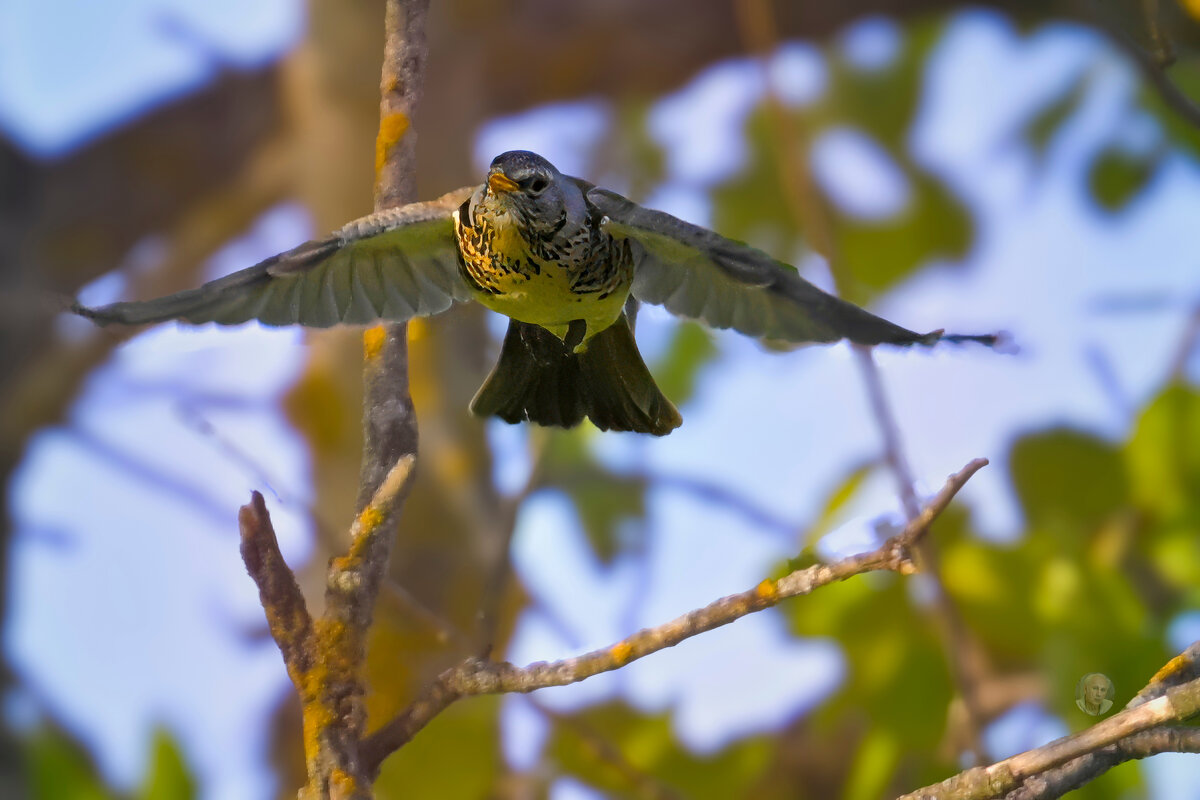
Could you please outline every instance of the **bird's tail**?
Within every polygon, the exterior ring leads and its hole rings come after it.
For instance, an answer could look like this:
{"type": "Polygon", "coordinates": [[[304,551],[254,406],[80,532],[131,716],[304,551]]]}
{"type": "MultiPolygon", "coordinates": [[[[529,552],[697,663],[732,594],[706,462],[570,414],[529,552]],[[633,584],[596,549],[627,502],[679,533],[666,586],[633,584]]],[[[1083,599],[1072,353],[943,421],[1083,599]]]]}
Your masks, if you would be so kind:
{"type": "Polygon", "coordinates": [[[545,426],[574,427],[586,416],[601,430],[628,431],[665,435],[683,422],[674,405],[661,393],[640,354],[625,316],[589,340],[586,351],[578,353],[543,327],[511,320],[498,361],[471,403],[471,411],[480,416],[495,415],[512,424],[526,420],[545,426]]]}

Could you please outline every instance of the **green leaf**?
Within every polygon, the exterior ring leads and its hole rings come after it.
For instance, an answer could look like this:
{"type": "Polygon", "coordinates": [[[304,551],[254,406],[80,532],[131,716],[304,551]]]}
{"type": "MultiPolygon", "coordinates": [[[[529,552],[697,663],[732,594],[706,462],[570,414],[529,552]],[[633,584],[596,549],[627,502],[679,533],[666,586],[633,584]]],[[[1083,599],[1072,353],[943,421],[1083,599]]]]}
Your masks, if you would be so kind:
{"type": "Polygon", "coordinates": [[[855,285],[844,292],[851,299],[863,299],[897,284],[918,268],[935,259],[945,258],[958,259],[966,254],[973,238],[973,224],[967,211],[941,183],[901,158],[900,163],[905,169],[911,188],[910,202],[900,214],[884,220],[865,220],[843,215],[837,217],[835,227],[839,251],[845,270],[853,279],[855,285]]]}
{"type": "Polygon", "coordinates": [[[157,729],[153,735],[151,757],[147,776],[141,789],[136,796],[140,800],[190,800],[196,796],[196,788],[194,779],[188,770],[182,754],[173,738],[164,729],[157,729]]]}
{"type": "MultiPolygon", "coordinates": [[[[1138,98],[1142,106],[1151,113],[1162,126],[1168,138],[1174,144],[1188,149],[1195,155],[1200,155],[1200,133],[1192,122],[1184,118],[1167,105],[1161,92],[1147,81],[1143,86],[1138,98]]],[[[1170,69],[1169,79],[1184,96],[1192,98],[1200,97],[1200,56],[1185,51],[1170,69]]]]}
{"type": "Polygon", "coordinates": [[[675,328],[670,342],[662,358],[650,369],[656,381],[666,396],[677,405],[685,404],[695,391],[696,381],[703,366],[713,358],[717,350],[707,329],[693,321],[681,321],[675,328]]]}
{"type": "Polygon", "coordinates": [[[777,113],[763,106],[749,114],[745,127],[750,157],[744,170],[713,190],[713,220],[718,231],[788,260],[800,245],[799,225],[813,221],[800,219],[799,203],[784,177],[792,164],[779,154],[802,147],[800,158],[808,158],[809,144],[831,127],[855,128],[879,144],[902,172],[910,188],[910,202],[901,213],[884,220],[866,220],[831,213],[830,231],[839,259],[839,275],[846,278],[840,288],[846,298],[860,303],[899,282],[933,259],[962,257],[973,239],[973,224],[967,211],[940,180],[916,164],[908,150],[908,137],[924,91],[925,60],[944,29],[940,20],[907,25],[900,55],[887,70],[858,70],[835,50],[828,50],[829,88],[821,100],[806,108],[780,111],[793,117],[791,124],[779,125],[777,113]],[[804,133],[797,141],[780,141],[780,136],[793,129],[804,133]]]}
{"type": "Polygon", "coordinates": [[[95,768],[90,758],[80,746],[58,731],[49,727],[35,732],[26,742],[30,785],[34,800],[109,800],[114,797],[97,776],[95,768]]]}
{"type": "Polygon", "coordinates": [[[839,517],[839,513],[853,499],[877,465],[875,462],[866,462],[850,470],[833,492],[829,494],[816,519],[806,532],[804,544],[806,548],[813,546],[834,527],[839,517]]]}
{"type": "Polygon", "coordinates": [[[1084,534],[1090,533],[1103,518],[1127,504],[1129,496],[1125,465],[1117,448],[1093,435],[1069,429],[1058,429],[1022,437],[1013,445],[1010,460],[1012,476],[1019,499],[1031,525],[1059,535],[1070,535],[1063,542],[1073,549],[1085,545],[1084,534]]]}
{"type": "Polygon", "coordinates": [[[1024,127],[1024,133],[1037,157],[1042,157],[1054,135],[1068,118],[1076,112],[1088,87],[1088,80],[1080,79],[1054,99],[1044,105],[1034,113],[1024,127]]]}
{"type": "Polygon", "coordinates": [[[902,748],[892,733],[875,727],[862,738],[855,756],[854,765],[850,773],[850,779],[844,794],[845,800],[871,800],[888,795],[886,791],[898,764],[902,748]]]}
{"type": "Polygon", "coordinates": [[[664,787],[684,797],[726,798],[756,796],[751,789],[769,762],[772,747],[768,737],[752,737],[728,746],[714,754],[694,755],[676,740],[667,714],[644,714],[622,703],[615,702],[590,708],[555,720],[548,746],[548,757],[559,769],[589,785],[620,797],[641,796],[646,791],[636,791],[650,783],[661,791],[664,787]]]}
{"type": "Polygon", "coordinates": [[[501,770],[498,727],[499,697],[471,697],[453,705],[439,715],[410,742],[385,760],[374,789],[377,800],[408,798],[481,798],[493,796],[501,770]]]}
{"type": "Polygon", "coordinates": [[[1177,384],[1168,387],[1145,408],[1137,422],[1125,453],[1130,473],[1133,493],[1139,505],[1165,518],[1200,518],[1200,422],[1200,392],[1193,387],[1177,384]]]}
{"type": "Polygon", "coordinates": [[[1089,186],[1092,194],[1103,209],[1110,212],[1120,211],[1138,194],[1143,190],[1159,167],[1161,157],[1156,153],[1145,156],[1131,153],[1108,147],[1092,163],[1089,173],[1089,186]]]}

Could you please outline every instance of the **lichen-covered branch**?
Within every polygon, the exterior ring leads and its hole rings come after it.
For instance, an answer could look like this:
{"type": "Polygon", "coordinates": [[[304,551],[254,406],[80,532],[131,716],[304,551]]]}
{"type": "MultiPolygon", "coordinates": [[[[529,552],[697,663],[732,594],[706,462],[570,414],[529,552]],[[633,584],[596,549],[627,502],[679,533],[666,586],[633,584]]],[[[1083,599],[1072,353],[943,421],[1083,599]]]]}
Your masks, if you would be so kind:
{"type": "Polygon", "coordinates": [[[771,607],[788,598],[807,594],[823,586],[870,571],[889,570],[905,573],[913,571],[909,550],[973,474],[988,463],[978,458],[950,477],[940,492],[901,531],[876,550],[828,564],[819,564],[794,571],[778,580],[767,579],[745,592],[728,596],[660,625],[642,630],[606,648],[554,662],[538,662],[524,666],[472,658],[443,672],[406,710],[368,737],[363,746],[363,759],[368,769],[377,770],[386,756],[400,748],[438,714],[456,700],[474,695],[530,691],[575,683],[602,672],[611,671],[704,632],[726,625],[748,614],[771,607]]]}
{"type": "MultiPolygon", "coordinates": [[[[395,529],[394,521],[410,483],[416,458],[417,432],[407,375],[407,333],[404,325],[380,325],[364,333],[364,446],[357,514],[350,531],[350,550],[330,562],[323,615],[311,618],[294,577],[282,557],[261,496],[257,492],[240,513],[243,559],[259,590],[272,636],[279,646],[301,701],[307,783],[298,795],[305,800],[332,798],[370,800],[374,775],[361,758],[366,720],[363,674],[367,635],[386,571],[395,529]]],[[[384,209],[415,199],[412,175],[413,146],[410,119],[419,97],[426,48],[423,29],[429,0],[386,0],[386,42],[382,75],[381,121],[376,154],[376,209],[384,209]]]]}
{"type": "Polygon", "coordinates": [[[283,559],[263,498],[257,491],[239,513],[242,559],[258,588],[272,636],[282,652],[289,676],[300,695],[308,782],[300,794],[300,798],[370,798],[371,775],[362,768],[361,747],[365,725],[361,668],[378,585],[371,583],[382,535],[391,535],[389,522],[398,497],[402,496],[411,478],[414,459],[410,456],[394,465],[367,506],[357,516],[351,528],[351,551],[331,562],[327,579],[326,608],[320,618],[312,619],[293,574],[283,559]]]}
{"type": "Polygon", "coordinates": [[[1164,726],[1130,735],[1108,746],[1079,757],[1028,780],[1019,788],[1005,795],[1003,800],[1050,800],[1060,797],[1092,780],[1112,768],[1127,761],[1140,759],[1167,752],[1188,753],[1200,753],[1200,728],[1181,726],[1164,726]]]}
{"type": "Polygon", "coordinates": [[[313,651],[313,623],[294,575],[284,560],[262,494],[254,492],[250,503],[239,510],[239,522],[242,559],[250,575],[257,585],[271,635],[281,650],[287,670],[297,687],[311,668],[311,658],[313,651]]]}
{"type": "Polygon", "coordinates": [[[988,766],[969,769],[938,784],[905,795],[899,800],[987,800],[994,798],[1021,800],[1056,797],[1098,775],[1117,763],[1178,747],[1183,752],[1191,752],[1200,744],[1195,736],[1176,733],[1174,725],[1200,714],[1200,678],[1195,677],[1196,656],[1200,651],[1199,641],[1157,673],[1145,689],[1122,711],[1082,731],[988,766]]]}

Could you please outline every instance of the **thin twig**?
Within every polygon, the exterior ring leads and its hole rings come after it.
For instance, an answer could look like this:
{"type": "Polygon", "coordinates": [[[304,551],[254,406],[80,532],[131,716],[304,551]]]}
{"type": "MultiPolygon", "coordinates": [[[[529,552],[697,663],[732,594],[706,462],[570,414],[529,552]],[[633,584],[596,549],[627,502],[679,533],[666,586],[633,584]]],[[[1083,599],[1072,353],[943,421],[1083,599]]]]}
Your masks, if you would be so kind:
{"type": "Polygon", "coordinates": [[[382,598],[390,603],[404,615],[420,624],[432,632],[440,644],[453,644],[464,649],[469,648],[469,639],[453,623],[424,604],[406,588],[393,579],[385,579],[382,588],[382,598]]]}
{"type": "Polygon", "coordinates": [[[1161,70],[1171,66],[1175,60],[1175,55],[1172,44],[1163,31],[1159,19],[1159,0],[1141,0],[1141,7],[1151,45],[1151,53],[1157,67],[1161,70]]]}
{"type": "Polygon", "coordinates": [[[1200,106],[1180,89],[1169,77],[1164,68],[1169,65],[1161,63],[1159,58],[1145,50],[1123,30],[1109,19],[1107,12],[1092,0],[1078,0],[1075,4],[1083,21],[1096,27],[1129,55],[1147,80],[1152,84],[1165,104],[1185,121],[1200,130],[1200,106]]]}
{"type": "Polygon", "coordinates": [[[853,556],[831,564],[820,564],[797,570],[777,580],[767,579],[743,593],[727,596],[661,625],[642,630],[606,648],[554,662],[537,662],[521,668],[510,663],[469,659],[443,672],[407,709],[368,737],[362,748],[365,768],[376,772],[385,757],[407,742],[447,706],[463,697],[484,694],[533,691],[543,688],[577,683],[596,674],[611,671],[704,632],[726,625],[748,614],[773,606],[787,598],[807,594],[822,586],[869,571],[886,570],[908,573],[914,569],[908,551],[974,473],[987,464],[986,459],[976,459],[948,479],[944,487],[904,529],[873,552],[853,556]]]}
{"type": "MultiPolygon", "coordinates": [[[[949,669],[957,687],[963,710],[962,727],[959,731],[976,764],[986,759],[981,733],[986,721],[980,705],[980,695],[985,669],[981,662],[981,649],[970,632],[941,581],[940,561],[933,542],[922,541],[914,548],[921,571],[928,576],[933,593],[933,614],[942,634],[949,669]]],[[[880,372],[869,347],[854,345],[873,415],[878,425],[883,442],[884,459],[894,477],[898,494],[907,517],[911,519],[920,505],[914,489],[914,480],[904,453],[898,426],[884,388],[880,372]]]]}
{"type": "Polygon", "coordinates": [[[531,463],[530,473],[524,485],[516,495],[500,500],[489,531],[496,544],[494,551],[494,561],[482,597],[479,612],[479,633],[476,654],[479,658],[489,658],[494,649],[499,626],[501,609],[511,573],[511,545],[520,508],[531,495],[540,489],[543,483],[543,467],[549,432],[541,431],[530,431],[531,463]]]}
{"type": "MultiPolygon", "coordinates": [[[[813,135],[804,122],[787,113],[772,82],[766,80],[766,97],[777,153],[783,167],[781,174],[782,188],[796,222],[807,233],[815,250],[826,258],[836,293],[844,296],[852,277],[839,253],[835,234],[834,213],[819,190],[808,163],[800,154],[807,151],[790,144],[810,141],[813,135]]],[[[949,668],[962,698],[967,724],[963,732],[969,748],[977,759],[981,757],[983,720],[978,700],[981,668],[979,664],[981,651],[941,584],[935,551],[927,541],[916,548],[921,570],[927,574],[935,591],[933,609],[935,618],[941,629],[949,668]]],[[[884,459],[894,475],[898,493],[907,519],[913,519],[920,507],[911,473],[904,455],[898,429],[884,392],[882,380],[869,347],[854,345],[871,406],[883,437],[884,459]]],[[[744,36],[750,49],[765,57],[778,45],[772,9],[767,0],[741,0],[737,6],[744,36]]]]}
{"type": "Polygon", "coordinates": [[[1185,331],[1181,337],[1175,353],[1170,363],[1169,372],[1171,379],[1180,382],[1185,380],[1189,362],[1200,344],[1200,302],[1193,309],[1186,324],[1185,331]]]}

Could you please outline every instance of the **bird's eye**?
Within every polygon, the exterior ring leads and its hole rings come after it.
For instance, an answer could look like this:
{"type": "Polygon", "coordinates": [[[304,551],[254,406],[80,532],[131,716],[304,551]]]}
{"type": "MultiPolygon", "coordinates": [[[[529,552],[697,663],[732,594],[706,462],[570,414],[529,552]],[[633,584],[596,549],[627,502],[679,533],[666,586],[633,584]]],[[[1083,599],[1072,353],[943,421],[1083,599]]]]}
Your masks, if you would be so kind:
{"type": "Polygon", "coordinates": [[[536,194],[542,192],[547,188],[548,184],[547,180],[544,178],[539,176],[532,179],[529,188],[532,193],[536,194]]]}

